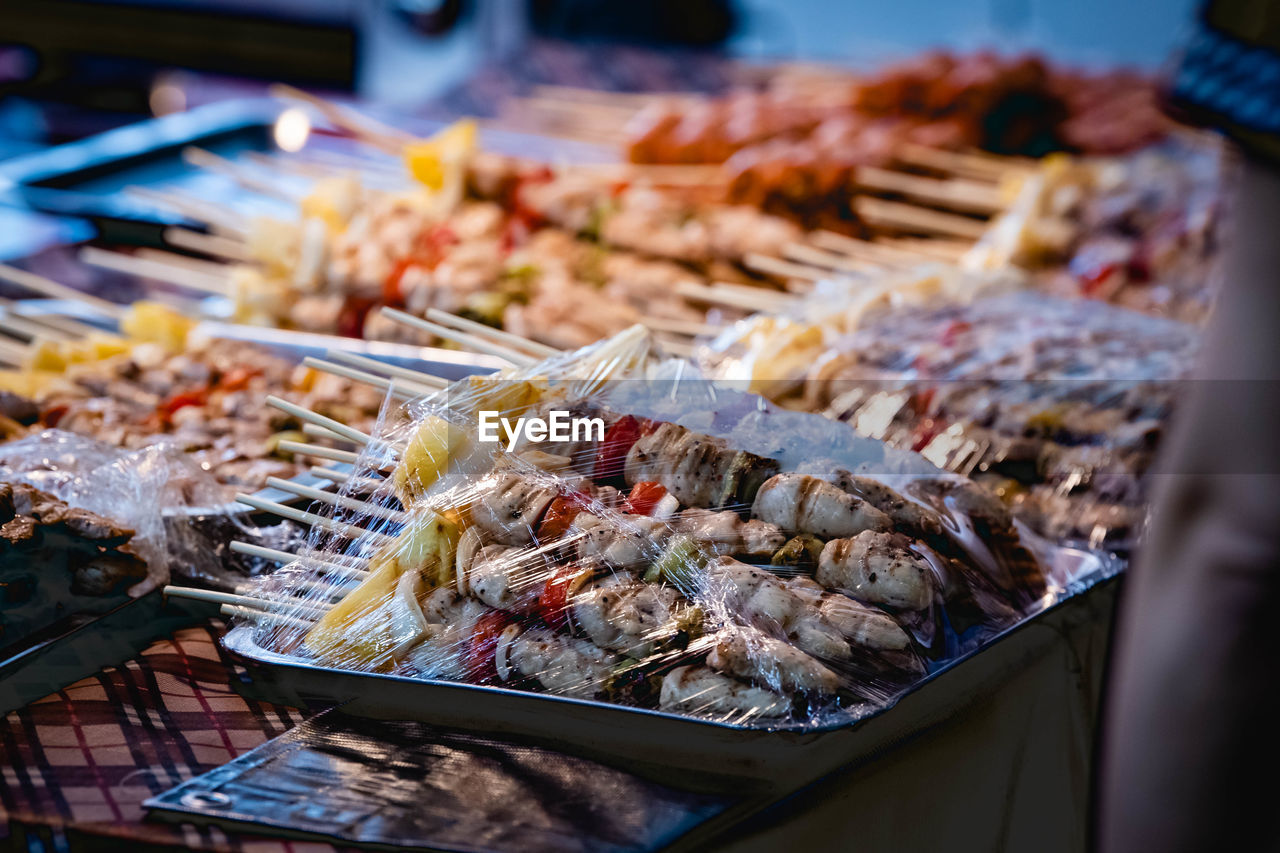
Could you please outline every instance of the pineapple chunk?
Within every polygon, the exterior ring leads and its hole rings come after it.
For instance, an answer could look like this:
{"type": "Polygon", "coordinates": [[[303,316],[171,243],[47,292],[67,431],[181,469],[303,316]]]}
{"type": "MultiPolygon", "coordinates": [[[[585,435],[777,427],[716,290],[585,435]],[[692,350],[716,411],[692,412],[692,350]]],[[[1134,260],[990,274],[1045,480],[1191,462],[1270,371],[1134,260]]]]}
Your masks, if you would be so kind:
{"type": "Polygon", "coordinates": [[[404,505],[408,507],[444,474],[451,459],[467,446],[467,439],[460,429],[439,417],[430,415],[417,427],[392,475],[393,487],[404,505]]]}
{"type": "Polygon", "coordinates": [[[429,189],[438,191],[443,188],[450,173],[459,173],[466,157],[477,147],[477,125],[473,120],[463,119],[452,124],[427,139],[404,145],[404,155],[406,166],[412,176],[429,189]]]}
{"type": "Polygon", "coordinates": [[[195,322],[162,304],[145,300],[133,303],[119,323],[121,331],[134,341],[157,344],[171,351],[179,351],[185,347],[188,333],[194,328],[195,322]]]}
{"type": "Polygon", "coordinates": [[[447,517],[431,512],[417,515],[401,534],[374,559],[370,575],[354,590],[324,615],[304,638],[305,647],[321,658],[341,666],[366,666],[381,670],[391,666],[393,651],[411,643],[415,638],[403,636],[405,628],[396,615],[395,596],[406,592],[398,588],[403,574],[416,573],[439,584],[451,583],[456,545],[460,535],[458,525],[447,517]]]}

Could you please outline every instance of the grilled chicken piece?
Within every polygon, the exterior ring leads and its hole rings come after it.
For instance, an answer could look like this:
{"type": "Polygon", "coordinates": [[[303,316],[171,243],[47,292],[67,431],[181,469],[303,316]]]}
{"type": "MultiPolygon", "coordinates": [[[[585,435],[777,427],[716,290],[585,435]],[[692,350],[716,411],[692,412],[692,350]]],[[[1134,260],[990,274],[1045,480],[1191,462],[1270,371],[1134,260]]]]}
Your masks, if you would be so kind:
{"type": "Polygon", "coordinates": [[[466,584],[471,594],[492,608],[515,611],[520,610],[542,587],[551,570],[543,554],[518,547],[499,545],[489,545],[481,548],[468,568],[466,584]]]}
{"type": "Polygon", "coordinates": [[[996,561],[995,565],[975,554],[991,581],[1025,605],[1042,597],[1048,587],[1038,560],[1023,544],[1008,508],[994,495],[972,482],[960,480],[941,480],[920,482],[915,489],[942,511],[953,510],[968,519],[978,540],[990,550],[996,561]]]}
{"type": "Polygon", "coordinates": [[[718,507],[752,501],[760,483],[778,469],[775,461],[729,448],[722,440],[691,431],[672,423],[662,423],[650,433],[641,437],[631,448],[625,461],[624,476],[629,485],[645,481],[659,482],[686,507],[718,507]]]}
{"type": "Polygon", "coordinates": [[[852,538],[832,539],[823,549],[814,579],[824,587],[838,590],[861,600],[905,610],[924,610],[935,600],[937,581],[928,560],[909,549],[910,540],[903,535],[867,530],[852,538]]]}
{"type": "Polygon", "coordinates": [[[722,556],[708,564],[707,594],[723,599],[730,612],[747,623],[766,632],[782,631],[799,649],[817,657],[846,661],[851,655],[850,647],[838,631],[801,597],[792,592],[781,579],[767,571],[722,556]]]}
{"type": "Polygon", "coordinates": [[[856,475],[844,470],[837,470],[832,483],[846,493],[863,500],[887,515],[898,528],[920,537],[936,536],[942,533],[942,523],[937,513],[929,508],[907,498],[890,487],[872,478],[856,475]]]}
{"type": "Polygon", "coordinates": [[[472,521],[497,543],[515,546],[532,544],[537,526],[544,512],[558,493],[554,486],[537,483],[510,472],[500,472],[487,480],[482,491],[471,507],[472,521]]]}
{"type": "Polygon", "coordinates": [[[728,510],[719,512],[696,508],[690,508],[682,511],[673,522],[676,532],[686,535],[716,555],[741,555],[770,557],[786,542],[786,537],[777,526],[755,519],[743,521],[737,513],[728,510]]]}
{"type": "Polygon", "coordinates": [[[618,656],[596,646],[584,639],[557,634],[545,628],[535,628],[521,633],[508,641],[500,640],[497,655],[498,670],[500,677],[507,668],[519,675],[537,680],[548,692],[564,695],[590,697],[600,694],[620,660],[618,656]]]}
{"type": "Polygon", "coordinates": [[[654,584],[646,584],[626,576],[610,575],[589,583],[568,598],[574,623],[598,646],[642,659],[648,655],[657,644],[674,636],[679,630],[683,611],[677,593],[672,589],[654,584]]]}
{"type": "Polygon", "coordinates": [[[478,600],[463,597],[446,588],[438,588],[429,594],[422,604],[422,610],[428,625],[427,637],[407,651],[404,661],[423,677],[457,679],[465,679],[468,674],[467,656],[476,620],[490,609],[478,600]]]}
{"type": "Polygon", "coordinates": [[[664,710],[690,712],[715,716],[736,715],[762,717],[784,716],[791,705],[785,697],[764,688],[753,686],[703,666],[683,666],[672,670],[663,678],[658,705],[664,710]]]}
{"type": "Polygon", "coordinates": [[[620,515],[616,519],[604,518],[584,512],[575,518],[569,530],[569,537],[578,535],[577,548],[579,559],[585,563],[617,568],[630,568],[650,563],[660,555],[669,530],[664,522],[647,516],[635,515],[620,515]]]}
{"type": "Polygon", "coordinates": [[[784,641],[771,637],[757,629],[741,626],[733,626],[723,630],[717,635],[715,644],[707,658],[708,665],[717,670],[761,682],[776,690],[787,693],[800,691],[831,695],[838,690],[840,681],[836,674],[811,656],[784,641]]]}
{"type": "Polygon", "coordinates": [[[892,522],[887,515],[860,498],[847,494],[832,484],[809,475],[785,473],[774,476],[761,486],[752,508],[752,516],[789,532],[811,533],[825,538],[854,536],[864,531],[884,531],[892,528],[892,522]]]}
{"type": "Polygon", "coordinates": [[[784,581],[786,588],[804,600],[807,606],[814,609],[847,640],[853,645],[883,651],[898,651],[908,649],[911,644],[910,636],[890,614],[841,594],[829,592],[810,577],[798,576],[784,581]]]}

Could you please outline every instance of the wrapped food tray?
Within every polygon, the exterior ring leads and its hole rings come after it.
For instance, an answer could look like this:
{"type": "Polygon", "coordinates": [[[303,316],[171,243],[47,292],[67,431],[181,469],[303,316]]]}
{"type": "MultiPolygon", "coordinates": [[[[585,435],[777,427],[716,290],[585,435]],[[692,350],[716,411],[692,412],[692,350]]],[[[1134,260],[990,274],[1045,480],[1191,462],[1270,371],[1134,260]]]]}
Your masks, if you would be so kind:
{"type": "Polygon", "coordinates": [[[1057,549],[1058,559],[1075,563],[1074,576],[1086,578],[1070,596],[993,637],[981,650],[944,664],[898,696],[890,705],[852,723],[824,726],[746,726],[606,702],[453,681],[339,670],[312,664],[260,647],[250,626],[237,626],[223,638],[224,648],[250,671],[251,683],[244,688],[260,699],[314,709],[341,706],[344,713],[378,718],[416,720],[462,731],[526,739],[592,757],[619,762],[642,774],[667,777],[674,768],[687,775],[691,784],[721,785],[726,777],[752,784],[793,787],[869,758],[951,716],[964,704],[997,689],[1026,661],[1048,653],[1073,627],[1109,622],[1115,577],[1101,556],[1083,550],[1057,549]]]}

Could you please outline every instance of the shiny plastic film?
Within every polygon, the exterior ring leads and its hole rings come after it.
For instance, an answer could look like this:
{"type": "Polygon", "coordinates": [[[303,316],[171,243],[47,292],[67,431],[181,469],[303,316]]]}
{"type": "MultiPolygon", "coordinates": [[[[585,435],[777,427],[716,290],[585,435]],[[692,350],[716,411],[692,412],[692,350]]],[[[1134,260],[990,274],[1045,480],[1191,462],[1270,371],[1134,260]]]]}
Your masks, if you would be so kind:
{"type": "Polygon", "coordinates": [[[264,607],[246,617],[256,645],[277,657],[327,668],[495,686],[677,714],[740,727],[772,729],[839,725],[886,707],[914,683],[1115,567],[1050,545],[1022,530],[1001,503],[966,480],[820,416],[786,411],[726,383],[710,383],[683,360],[666,358],[639,328],[528,368],[460,381],[442,392],[389,406],[335,503],[326,505],[299,560],[258,581],[252,593],[264,607]]]}
{"type": "Polygon", "coordinates": [[[242,508],[231,502],[235,492],[195,463],[177,447],[161,442],[134,449],[124,449],[73,433],[51,428],[7,443],[0,450],[0,482],[25,483],[66,502],[73,511],[89,511],[131,532],[124,550],[146,564],[145,578],[134,578],[128,594],[137,597],[177,577],[228,590],[262,566],[230,552],[225,542],[232,537],[272,546],[287,545],[297,534],[293,524],[262,528],[247,524],[242,508]]]}
{"type": "Polygon", "coordinates": [[[1190,378],[1200,336],[1196,327],[1089,300],[1066,300],[1026,291],[986,293],[970,300],[875,312],[851,330],[799,316],[786,319],[751,317],[699,349],[697,360],[706,375],[738,380],[787,408],[818,412],[850,424],[860,434],[917,452],[938,466],[972,478],[1036,531],[1054,541],[1124,551],[1132,547],[1146,516],[1146,474],[1184,382],[1190,378]]]}

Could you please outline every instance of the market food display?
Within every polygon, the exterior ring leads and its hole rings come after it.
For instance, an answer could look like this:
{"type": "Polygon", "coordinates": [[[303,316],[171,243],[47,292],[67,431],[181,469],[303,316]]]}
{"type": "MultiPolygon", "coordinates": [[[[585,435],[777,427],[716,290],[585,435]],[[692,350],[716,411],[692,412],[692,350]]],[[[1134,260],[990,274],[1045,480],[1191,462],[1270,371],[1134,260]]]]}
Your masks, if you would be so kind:
{"type": "Polygon", "coordinates": [[[22,366],[0,372],[10,424],[7,437],[14,438],[30,429],[53,428],[96,439],[119,448],[134,449],[161,444],[186,453],[192,462],[222,483],[257,490],[272,476],[292,477],[302,468],[280,442],[306,442],[299,420],[261,404],[270,392],[358,425],[368,425],[377,414],[384,395],[383,391],[300,366],[286,358],[240,342],[204,338],[192,333],[193,322],[161,306],[139,303],[121,324],[140,333],[131,337],[91,333],[81,339],[36,339],[29,346],[22,366]]]}
{"type": "Polygon", "coordinates": [[[1053,539],[1119,547],[1131,545],[1140,528],[1147,498],[1143,480],[1199,347],[1195,328],[1090,301],[1067,301],[1028,292],[1005,294],[996,292],[944,307],[918,306],[871,313],[856,329],[839,329],[828,299],[816,301],[815,310],[827,323],[759,317],[727,330],[700,353],[711,373],[747,382],[787,406],[822,412],[851,424],[861,433],[920,453],[936,464],[971,477],[1005,501],[1026,523],[1053,539]]]}
{"type": "Polygon", "coordinates": [[[974,484],[856,435],[842,424],[761,407],[763,401],[678,376],[679,363],[649,356],[649,339],[633,330],[601,346],[405,404],[412,417],[398,428],[372,437],[346,493],[361,496],[315,528],[309,550],[255,587],[256,610],[246,615],[265,648],[326,667],[500,685],[662,710],[746,726],[817,725],[856,718],[885,705],[933,666],[954,658],[1051,602],[1068,578],[1054,576],[1054,548],[1026,538],[1004,507],[974,484]],[[506,445],[485,442],[481,420],[517,416],[551,423],[555,410],[600,426],[597,436],[542,441],[514,438],[506,445]],[[674,405],[681,422],[661,416],[674,405]]]}
{"type": "MultiPolygon", "coordinates": [[[[217,603],[266,658],[336,672],[513,688],[744,728],[815,730],[878,714],[924,679],[1119,568],[1144,523],[1147,472],[1194,356],[1213,293],[1206,272],[1216,253],[1227,156],[1153,117],[1150,83],[1132,76],[1071,76],[1032,58],[930,56],[874,77],[781,73],[757,90],[642,110],[625,164],[543,163],[480,149],[475,124],[462,121],[419,139],[302,97],[370,150],[325,164],[289,153],[233,161],[195,149],[186,158],[255,192],[282,196],[293,218],[250,217],[167,196],[208,230],[168,229],[170,246],[189,254],[85,250],[90,262],[226,299],[234,323],[377,340],[464,347],[509,367],[456,382],[335,350],[302,366],[245,344],[201,337],[186,317],[144,302],[121,314],[122,335],[34,333],[0,349],[14,369],[0,374],[0,460],[53,458],[87,439],[120,453],[166,452],[248,506],[310,527],[309,540],[268,543],[241,532],[234,552],[281,565],[249,586],[167,590],[217,603]],[[254,492],[265,485],[313,504],[289,507],[254,492]],[[302,459],[339,462],[304,484],[302,459]],[[547,437],[562,414],[586,432],[547,437]]],[[[134,542],[169,560],[185,546],[140,523],[134,542]]]]}

